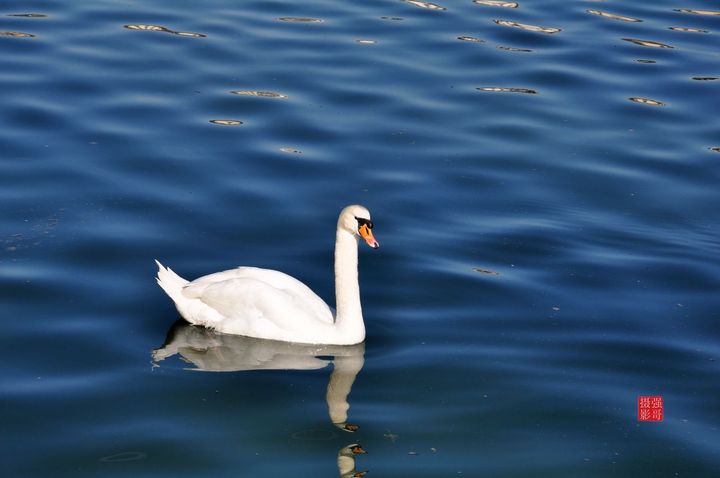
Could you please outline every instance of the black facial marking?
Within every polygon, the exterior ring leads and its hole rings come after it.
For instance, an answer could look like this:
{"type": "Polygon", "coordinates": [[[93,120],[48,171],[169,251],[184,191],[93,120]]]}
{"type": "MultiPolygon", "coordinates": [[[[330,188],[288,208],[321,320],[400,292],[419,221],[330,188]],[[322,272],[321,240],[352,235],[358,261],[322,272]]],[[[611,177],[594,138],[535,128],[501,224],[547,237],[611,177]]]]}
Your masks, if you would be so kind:
{"type": "Polygon", "coordinates": [[[373,225],[372,221],[363,218],[355,217],[355,218],[358,222],[358,228],[362,226],[363,225],[367,225],[369,229],[373,229],[373,225]]]}

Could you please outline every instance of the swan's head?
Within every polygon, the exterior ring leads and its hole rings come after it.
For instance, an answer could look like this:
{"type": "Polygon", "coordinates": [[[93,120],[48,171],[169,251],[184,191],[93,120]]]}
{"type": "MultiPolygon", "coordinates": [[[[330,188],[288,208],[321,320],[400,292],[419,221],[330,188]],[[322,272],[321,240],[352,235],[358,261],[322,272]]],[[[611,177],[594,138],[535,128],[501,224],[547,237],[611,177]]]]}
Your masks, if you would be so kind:
{"type": "Polygon", "coordinates": [[[344,208],[340,214],[338,222],[338,229],[343,229],[354,235],[362,237],[369,246],[375,249],[379,248],[379,244],[372,234],[373,224],[371,220],[369,211],[365,207],[358,205],[352,205],[344,208]]]}

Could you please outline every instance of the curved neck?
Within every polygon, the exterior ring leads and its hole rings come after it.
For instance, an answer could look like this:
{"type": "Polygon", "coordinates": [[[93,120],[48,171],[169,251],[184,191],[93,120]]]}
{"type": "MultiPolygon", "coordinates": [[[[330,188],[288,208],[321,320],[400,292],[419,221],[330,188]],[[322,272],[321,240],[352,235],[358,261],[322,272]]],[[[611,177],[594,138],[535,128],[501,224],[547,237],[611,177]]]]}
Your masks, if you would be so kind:
{"type": "Polygon", "coordinates": [[[358,280],[358,240],[356,236],[344,230],[339,228],[336,235],[335,256],[335,266],[336,312],[335,325],[345,344],[353,344],[362,342],[365,337],[365,329],[363,321],[358,280]]]}

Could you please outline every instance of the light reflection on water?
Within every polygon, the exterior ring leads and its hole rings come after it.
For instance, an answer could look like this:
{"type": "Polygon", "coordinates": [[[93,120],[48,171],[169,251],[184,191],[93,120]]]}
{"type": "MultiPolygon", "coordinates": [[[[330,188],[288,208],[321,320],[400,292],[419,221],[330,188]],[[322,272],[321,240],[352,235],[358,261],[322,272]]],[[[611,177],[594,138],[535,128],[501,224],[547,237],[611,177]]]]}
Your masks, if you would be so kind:
{"type": "Polygon", "coordinates": [[[615,20],[629,22],[642,22],[642,20],[637,18],[629,17],[615,14],[599,10],[588,9],[587,12],[592,14],[615,20]]]}
{"type": "Polygon", "coordinates": [[[45,14],[35,13],[17,13],[15,14],[7,14],[7,16],[12,17],[37,18],[46,18],[49,16],[45,14]]]}
{"type": "Polygon", "coordinates": [[[561,28],[551,27],[545,27],[521,23],[512,21],[504,20],[495,20],[494,22],[499,25],[504,26],[521,29],[533,32],[537,32],[551,34],[557,33],[561,31],[561,28]]]}
{"type": "Polygon", "coordinates": [[[228,126],[238,126],[243,124],[243,122],[239,120],[225,119],[212,119],[214,120],[209,120],[210,123],[219,125],[228,126]]]}
{"type": "Polygon", "coordinates": [[[683,13],[688,13],[700,15],[716,16],[720,16],[720,11],[709,10],[705,10],[691,9],[681,8],[683,9],[676,9],[675,11],[683,13]]]}
{"type": "Polygon", "coordinates": [[[684,27],[669,27],[670,30],[687,32],[696,33],[709,33],[709,31],[707,30],[700,29],[696,28],[684,27]]]}
{"type": "Polygon", "coordinates": [[[516,2],[508,2],[497,0],[473,0],[474,3],[482,5],[506,8],[518,8],[519,4],[516,2]]]}
{"type": "Polygon", "coordinates": [[[461,36],[457,38],[460,39],[458,40],[476,43],[485,43],[485,40],[482,40],[482,39],[470,36],[461,36]]]}
{"type": "Polygon", "coordinates": [[[239,90],[233,90],[229,92],[232,94],[244,96],[251,96],[271,98],[287,98],[287,95],[279,93],[268,91],[239,90]]]}
{"type": "Polygon", "coordinates": [[[659,42],[648,40],[644,40],[629,38],[623,38],[622,40],[633,43],[637,45],[652,48],[665,48],[670,49],[674,48],[673,46],[659,42]]]}
{"type": "Polygon", "coordinates": [[[282,22],[301,23],[321,23],[325,20],[315,18],[301,17],[281,17],[277,19],[282,22]]]}
{"type": "Polygon", "coordinates": [[[650,98],[636,97],[630,97],[629,100],[638,103],[654,106],[666,106],[666,104],[658,100],[648,99],[650,98]]]}
{"type": "Polygon", "coordinates": [[[162,26],[158,25],[142,24],[129,24],[124,26],[124,28],[131,30],[164,32],[180,36],[200,38],[206,37],[207,35],[199,33],[179,31],[175,30],[162,26]]]}
{"type": "Polygon", "coordinates": [[[417,7],[432,10],[446,10],[446,8],[440,5],[428,2],[421,1],[417,0],[402,0],[405,2],[413,5],[417,7]]]}
{"type": "Polygon", "coordinates": [[[28,33],[12,31],[0,31],[0,36],[19,38],[33,38],[36,36],[35,35],[28,33]]]}
{"type": "Polygon", "coordinates": [[[507,92],[516,93],[535,94],[539,93],[535,90],[526,88],[508,87],[478,87],[477,89],[481,91],[496,92],[507,92]]]}

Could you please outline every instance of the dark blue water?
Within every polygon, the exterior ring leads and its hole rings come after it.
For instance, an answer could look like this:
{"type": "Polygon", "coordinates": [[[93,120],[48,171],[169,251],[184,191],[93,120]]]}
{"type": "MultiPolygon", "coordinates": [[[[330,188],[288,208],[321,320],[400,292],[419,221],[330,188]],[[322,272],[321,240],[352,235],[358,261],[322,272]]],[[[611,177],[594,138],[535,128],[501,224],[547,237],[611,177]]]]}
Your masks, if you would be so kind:
{"type": "Polygon", "coordinates": [[[402,0],[330,1],[7,1],[0,5],[0,242],[2,475],[15,477],[344,476],[368,469],[372,476],[709,477],[720,474],[720,122],[720,10],[714,2],[525,1],[513,9],[458,0],[437,0],[444,9],[402,0]],[[154,278],[156,257],[189,279],[244,264],[290,272],[333,303],[332,251],[337,213],[352,202],[370,208],[381,250],[360,252],[361,287],[368,336],[364,348],[309,350],[222,336],[183,325],[154,278]],[[664,422],[638,422],[636,401],[641,394],[664,397],[664,422]],[[360,428],[351,433],[333,424],[349,403],[346,422],[360,428]],[[355,455],[345,447],[357,443],[369,453],[355,455]]]}

